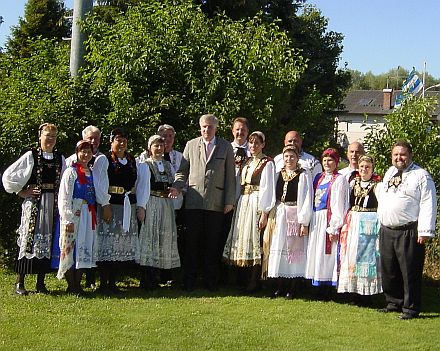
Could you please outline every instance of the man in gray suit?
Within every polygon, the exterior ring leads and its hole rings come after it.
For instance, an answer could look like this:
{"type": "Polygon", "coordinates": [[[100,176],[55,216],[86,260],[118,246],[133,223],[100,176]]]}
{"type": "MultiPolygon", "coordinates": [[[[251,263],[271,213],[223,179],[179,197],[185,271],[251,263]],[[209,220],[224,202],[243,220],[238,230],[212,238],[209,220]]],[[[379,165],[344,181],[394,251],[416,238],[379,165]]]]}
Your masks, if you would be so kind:
{"type": "Polygon", "coordinates": [[[188,186],[185,198],[185,220],[187,229],[185,242],[184,269],[184,288],[189,291],[194,290],[199,263],[203,264],[202,270],[205,289],[213,290],[217,289],[218,272],[221,248],[219,248],[225,214],[231,211],[235,202],[235,166],[233,150],[230,143],[216,135],[218,120],[213,114],[202,115],[199,121],[202,136],[188,141],[184,150],[180,167],[175,176],[175,181],[170,191],[170,197],[176,197],[188,182],[188,186]]]}

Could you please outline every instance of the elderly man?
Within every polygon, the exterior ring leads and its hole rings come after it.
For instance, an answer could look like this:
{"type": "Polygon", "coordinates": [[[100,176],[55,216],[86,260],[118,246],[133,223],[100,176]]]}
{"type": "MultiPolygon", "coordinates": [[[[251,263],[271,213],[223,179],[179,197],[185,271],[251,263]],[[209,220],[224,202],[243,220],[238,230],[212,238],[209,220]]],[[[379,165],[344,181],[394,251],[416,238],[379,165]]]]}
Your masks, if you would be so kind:
{"type": "MultiPolygon", "coordinates": [[[[300,151],[299,158],[298,162],[302,168],[310,171],[312,175],[312,179],[315,179],[316,175],[322,172],[322,167],[319,161],[313,156],[303,151],[302,148],[303,139],[297,131],[290,131],[285,135],[284,144],[285,146],[289,145],[293,145],[300,151]]],[[[274,159],[275,164],[277,173],[284,167],[284,163],[282,154],[278,154],[274,159]]]]}
{"type": "Polygon", "coordinates": [[[361,156],[365,154],[364,148],[361,143],[357,141],[349,144],[347,151],[347,158],[349,165],[338,172],[345,176],[345,177],[349,183],[358,175],[358,161],[361,156]]]}
{"type": "Polygon", "coordinates": [[[218,121],[213,114],[202,115],[199,121],[201,133],[201,137],[190,140],[185,147],[180,168],[176,174],[173,186],[170,190],[170,197],[176,197],[188,181],[188,188],[185,202],[187,235],[186,240],[184,262],[184,288],[189,291],[193,290],[195,285],[199,263],[203,263],[203,275],[205,288],[214,291],[217,287],[220,245],[225,214],[231,211],[235,202],[235,167],[233,150],[230,143],[221,138],[216,136],[218,121]],[[202,261],[198,258],[202,255],[202,261]]]}
{"type": "MultiPolygon", "coordinates": [[[[90,125],[83,129],[82,133],[82,139],[90,142],[92,146],[93,157],[89,164],[93,167],[95,162],[98,157],[103,155],[99,150],[100,143],[101,137],[101,132],[96,126],[90,125]]],[[[76,161],[76,152],[66,159],[67,166],[69,166],[76,161]]]]}
{"type": "Polygon", "coordinates": [[[182,157],[182,153],[178,151],[173,149],[174,142],[176,133],[174,127],[168,124],[164,124],[159,126],[158,130],[158,134],[163,138],[165,142],[164,159],[169,161],[171,164],[174,175],[179,169],[182,157]]]}
{"type": "Polygon", "coordinates": [[[433,180],[429,173],[411,161],[413,156],[411,145],[405,141],[397,141],[393,146],[391,156],[393,165],[386,173],[378,191],[379,199],[378,214],[381,225],[380,234],[380,247],[383,289],[388,306],[378,311],[383,312],[396,312],[401,311],[400,319],[410,319],[415,318],[419,315],[421,304],[421,294],[422,276],[425,253],[425,242],[435,235],[435,222],[437,210],[436,191],[433,180]]]}

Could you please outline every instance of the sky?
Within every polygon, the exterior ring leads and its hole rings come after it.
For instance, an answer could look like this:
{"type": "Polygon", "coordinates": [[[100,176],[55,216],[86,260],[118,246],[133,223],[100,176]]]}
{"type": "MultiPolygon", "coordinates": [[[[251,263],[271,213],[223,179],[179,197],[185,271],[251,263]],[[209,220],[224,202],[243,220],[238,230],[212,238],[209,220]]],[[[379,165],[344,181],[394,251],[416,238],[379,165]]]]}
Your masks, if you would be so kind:
{"type": "MultiPolygon", "coordinates": [[[[315,5],[329,21],[328,29],[334,31],[342,33],[344,37],[343,45],[344,49],[340,62],[342,68],[348,62],[348,68],[365,73],[370,71],[374,74],[382,74],[400,66],[410,71],[414,66],[418,72],[422,74],[426,61],[426,72],[440,80],[440,44],[438,24],[440,11],[440,0],[421,0],[417,1],[401,0],[308,0],[309,4],[315,5]]],[[[18,24],[18,17],[23,15],[26,0],[0,0],[0,14],[5,22],[0,25],[0,46],[3,46],[9,33],[10,26],[18,24]]],[[[73,8],[73,0],[66,0],[66,7],[73,8]]]]}

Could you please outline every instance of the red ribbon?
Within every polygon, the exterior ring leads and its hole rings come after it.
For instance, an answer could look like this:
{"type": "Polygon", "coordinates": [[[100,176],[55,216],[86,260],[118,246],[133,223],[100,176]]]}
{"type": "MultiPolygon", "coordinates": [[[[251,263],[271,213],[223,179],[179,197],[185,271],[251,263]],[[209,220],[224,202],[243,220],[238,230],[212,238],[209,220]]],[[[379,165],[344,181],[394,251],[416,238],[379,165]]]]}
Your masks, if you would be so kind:
{"type": "Polygon", "coordinates": [[[88,208],[91,214],[92,218],[92,229],[95,230],[97,221],[96,213],[96,209],[94,204],[88,204],[88,208]]]}

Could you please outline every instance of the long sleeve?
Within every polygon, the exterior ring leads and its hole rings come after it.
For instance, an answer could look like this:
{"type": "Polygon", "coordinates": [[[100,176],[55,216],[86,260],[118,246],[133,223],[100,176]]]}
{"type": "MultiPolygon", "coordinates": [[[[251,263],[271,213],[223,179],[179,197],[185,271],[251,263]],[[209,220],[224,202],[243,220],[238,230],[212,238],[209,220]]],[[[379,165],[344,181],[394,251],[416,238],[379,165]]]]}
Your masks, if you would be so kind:
{"type": "Polygon", "coordinates": [[[310,222],[313,211],[312,203],[313,195],[312,176],[309,170],[306,170],[300,174],[298,189],[298,197],[297,201],[298,207],[298,222],[304,226],[308,226],[310,222]]]}
{"type": "Polygon", "coordinates": [[[224,200],[225,205],[234,205],[236,201],[236,185],[235,162],[235,158],[233,150],[231,144],[223,140],[226,146],[226,151],[225,170],[225,182],[224,186],[225,190],[225,202],[224,200]]]}
{"type": "Polygon", "coordinates": [[[421,176],[420,185],[420,203],[418,217],[418,235],[422,236],[435,237],[435,226],[437,211],[437,201],[436,190],[434,182],[431,176],[426,172],[424,172],[425,174],[421,176]]]}
{"type": "Polygon", "coordinates": [[[184,188],[187,183],[190,167],[189,147],[189,143],[187,143],[184,150],[181,160],[179,169],[178,170],[175,175],[175,180],[173,184],[173,187],[177,188],[180,192],[184,188]]]}
{"type": "Polygon", "coordinates": [[[31,177],[32,171],[34,165],[34,161],[33,156],[31,151],[29,151],[24,154],[16,161],[10,166],[6,169],[2,177],[3,186],[8,193],[17,193],[21,191],[31,177]]]}
{"type": "Polygon", "coordinates": [[[331,217],[329,225],[327,229],[327,233],[332,234],[339,234],[340,228],[342,227],[345,217],[348,206],[349,192],[349,186],[347,181],[344,176],[339,175],[335,180],[331,188],[331,197],[330,201],[331,217]]]}
{"type": "Polygon", "coordinates": [[[136,192],[137,206],[145,209],[150,196],[150,179],[151,175],[150,170],[147,163],[136,160],[137,174],[137,178],[135,188],[136,186],[136,192]]]}
{"type": "Polygon", "coordinates": [[[93,166],[93,179],[95,190],[96,196],[96,200],[99,204],[103,206],[108,205],[111,197],[108,191],[109,186],[109,182],[107,170],[109,165],[107,157],[102,154],[97,157],[93,166]]]}
{"type": "Polygon", "coordinates": [[[258,209],[264,212],[268,212],[274,207],[275,203],[275,166],[274,162],[270,161],[265,165],[262,171],[259,188],[259,200],[258,209]]]}
{"type": "Polygon", "coordinates": [[[73,223],[74,213],[72,201],[73,197],[74,187],[75,182],[77,178],[77,173],[75,169],[69,166],[63,174],[61,179],[59,191],[58,196],[58,206],[59,212],[61,219],[61,223],[64,224],[73,223]]]}

